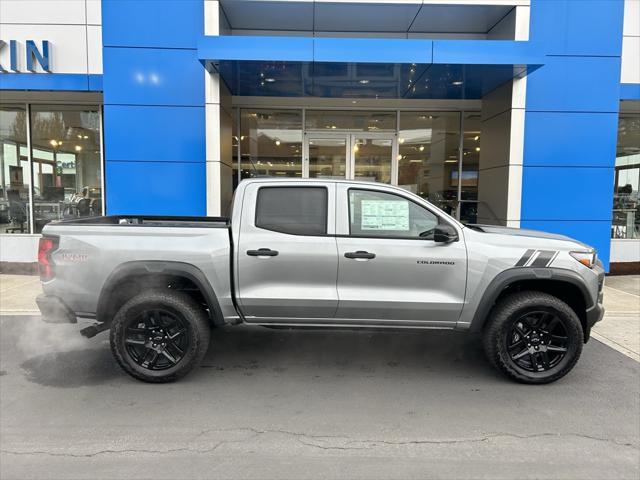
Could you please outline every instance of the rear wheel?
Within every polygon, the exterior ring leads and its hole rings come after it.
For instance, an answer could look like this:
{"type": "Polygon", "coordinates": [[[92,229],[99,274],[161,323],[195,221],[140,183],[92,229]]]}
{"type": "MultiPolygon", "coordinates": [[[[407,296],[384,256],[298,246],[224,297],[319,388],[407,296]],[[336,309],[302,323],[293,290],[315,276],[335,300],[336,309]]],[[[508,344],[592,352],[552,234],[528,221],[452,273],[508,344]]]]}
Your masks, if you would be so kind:
{"type": "Polygon", "coordinates": [[[492,311],[491,318],[484,332],[484,346],[486,354],[495,367],[511,378],[522,383],[541,384],[553,382],[567,374],[575,365],[581,354],[584,336],[581,324],[575,312],[565,303],[553,296],[542,292],[529,291],[516,293],[505,298],[492,311]]]}
{"type": "Polygon", "coordinates": [[[210,331],[205,312],[192,298],[180,292],[161,290],[151,290],[142,293],[125,303],[115,316],[111,328],[110,340],[112,353],[125,372],[142,381],[157,383],[171,382],[185,375],[201,361],[209,347],[210,331]]]}

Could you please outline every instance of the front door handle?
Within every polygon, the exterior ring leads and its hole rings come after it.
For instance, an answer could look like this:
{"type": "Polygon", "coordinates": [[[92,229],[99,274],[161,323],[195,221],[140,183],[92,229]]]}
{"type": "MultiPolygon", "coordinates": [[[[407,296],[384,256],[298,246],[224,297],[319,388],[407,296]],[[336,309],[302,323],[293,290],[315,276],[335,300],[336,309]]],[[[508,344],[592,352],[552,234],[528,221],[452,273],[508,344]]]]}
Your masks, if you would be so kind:
{"type": "Polygon", "coordinates": [[[280,253],[278,251],[269,249],[270,248],[261,248],[257,250],[249,250],[245,253],[250,256],[266,256],[271,257],[276,256],[280,253]]]}
{"type": "Polygon", "coordinates": [[[376,257],[375,253],[371,253],[364,251],[358,251],[354,252],[347,252],[343,255],[347,258],[352,259],[372,259],[376,257]]]}

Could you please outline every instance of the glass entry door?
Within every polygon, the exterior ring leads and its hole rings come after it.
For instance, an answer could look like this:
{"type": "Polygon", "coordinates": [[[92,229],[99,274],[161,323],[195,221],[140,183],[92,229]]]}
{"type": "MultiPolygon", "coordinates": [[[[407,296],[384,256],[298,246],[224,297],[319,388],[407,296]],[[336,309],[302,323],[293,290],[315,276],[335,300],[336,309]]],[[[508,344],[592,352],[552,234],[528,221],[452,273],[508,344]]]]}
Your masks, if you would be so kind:
{"type": "Polygon", "coordinates": [[[349,135],[341,135],[321,136],[307,135],[305,139],[306,154],[305,177],[310,178],[333,178],[342,179],[347,178],[348,154],[350,147],[350,140],[349,135]]]}
{"type": "Polygon", "coordinates": [[[332,134],[323,133],[319,134],[307,133],[305,137],[305,145],[304,178],[325,178],[352,179],[390,184],[394,182],[393,174],[394,168],[394,153],[397,149],[395,135],[391,134],[344,134],[340,133],[332,134]]]}

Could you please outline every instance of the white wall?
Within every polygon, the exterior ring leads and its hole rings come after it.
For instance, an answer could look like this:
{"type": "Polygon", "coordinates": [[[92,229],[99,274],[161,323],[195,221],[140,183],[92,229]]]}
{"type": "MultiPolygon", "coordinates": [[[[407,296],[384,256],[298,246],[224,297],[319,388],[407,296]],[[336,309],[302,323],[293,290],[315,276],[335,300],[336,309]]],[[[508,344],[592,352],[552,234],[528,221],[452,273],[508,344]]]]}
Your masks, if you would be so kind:
{"type": "Polygon", "coordinates": [[[0,235],[0,262],[10,262],[31,263],[37,261],[37,252],[40,235],[6,234],[8,235],[0,235]]]}
{"type": "Polygon", "coordinates": [[[101,0],[0,0],[0,39],[8,43],[0,52],[0,64],[8,71],[10,64],[9,40],[16,40],[18,44],[18,70],[27,73],[26,67],[25,40],[34,40],[41,51],[42,40],[48,40],[50,45],[50,73],[102,74],[101,0]]]}
{"type": "Polygon", "coordinates": [[[640,83],[640,0],[625,0],[624,11],[623,39],[622,50],[621,83],[640,83]]]}
{"type": "Polygon", "coordinates": [[[640,262],[640,239],[612,239],[610,253],[610,263],[625,262],[640,262]]]}

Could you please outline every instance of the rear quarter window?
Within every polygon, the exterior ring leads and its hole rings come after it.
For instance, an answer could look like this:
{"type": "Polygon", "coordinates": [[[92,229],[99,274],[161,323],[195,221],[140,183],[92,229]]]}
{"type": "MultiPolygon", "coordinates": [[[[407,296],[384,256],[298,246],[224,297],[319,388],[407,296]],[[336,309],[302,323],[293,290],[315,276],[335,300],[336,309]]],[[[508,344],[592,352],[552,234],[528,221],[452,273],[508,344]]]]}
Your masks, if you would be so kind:
{"type": "Polygon", "coordinates": [[[327,189],[323,187],[261,187],[258,192],[255,223],[256,227],[277,232],[296,235],[308,235],[312,236],[325,235],[327,231],[327,222],[328,196],[327,189]]]}

